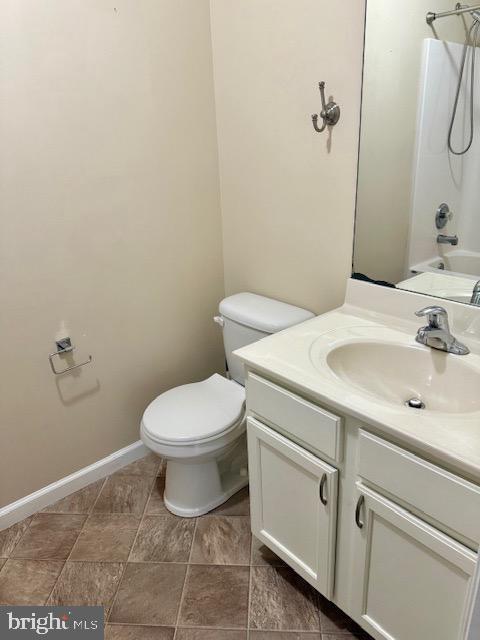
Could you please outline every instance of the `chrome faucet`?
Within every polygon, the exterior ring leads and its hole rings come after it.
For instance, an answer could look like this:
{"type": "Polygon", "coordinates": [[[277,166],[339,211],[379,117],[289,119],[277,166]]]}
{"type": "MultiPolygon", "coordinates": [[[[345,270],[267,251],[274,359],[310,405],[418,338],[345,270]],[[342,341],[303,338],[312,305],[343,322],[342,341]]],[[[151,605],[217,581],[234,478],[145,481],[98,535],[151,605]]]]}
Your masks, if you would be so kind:
{"type": "Polygon", "coordinates": [[[474,305],[480,306],[480,281],[479,281],[475,284],[470,302],[474,305]]]}
{"type": "Polygon", "coordinates": [[[450,331],[447,311],[443,307],[437,306],[429,306],[416,312],[416,317],[428,317],[428,325],[420,328],[417,333],[416,341],[424,345],[456,355],[468,355],[470,351],[467,346],[457,341],[450,331]]]}
{"type": "Polygon", "coordinates": [[[449,244],[453,246],[457,246],[459,241],[459,239],[457,235],[455,235],[451,236],[442,234],[438,234],[437,237],[437,243],[440,244],[449,244]]]}

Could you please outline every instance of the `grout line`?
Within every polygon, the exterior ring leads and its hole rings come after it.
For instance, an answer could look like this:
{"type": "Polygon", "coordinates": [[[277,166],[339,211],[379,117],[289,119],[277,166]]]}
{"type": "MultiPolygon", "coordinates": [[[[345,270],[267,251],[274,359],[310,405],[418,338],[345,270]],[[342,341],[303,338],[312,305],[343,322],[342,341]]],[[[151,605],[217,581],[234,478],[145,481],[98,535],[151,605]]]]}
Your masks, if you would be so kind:
{"type": "MultiPolygon", "coordinates": [[[[76,546],[80,537],[84,530],[89,519],[93,512],[94,506],[95,506],[106,483],[107,479],[108,478],[104,478],[101,486],[96,497],[91,506],[86,514],[77,514],[86,516],[84,522],[74,543],[65,561],[65,562],[69,562],[74,549],[76,546]]],[[[69,515],[67,514],[57,514],[60,515],[69,515]]]]}
{"type": "MultiPolygon", "coordinates": [[[[103,489],[105,485],[107,479],[106,477],[100,488],[98,493],[89,510],[86,514],[78,514],[81,515],[85,515],[85,519],[76,539],[69,553],[65,562],[69,561],[72,553],[89,519],[91,514],[93,513],[93,509],[96,504],[103,489]]],[[[62,515],[67,515],[66,513],[62,515]]]]}
{"type": "MultiPolygon", "coordinates": [[[[52,595],[54,590],[58,583],[65,569],[65,567],[77,543],[80,536],[83,531],[96,503],[98,500],[108,478],[104,478],[101,486],[96,497],[91,506],[87,514],[76,514],[79,515],[86,515],[85,519],[76,539],[67,557],[64,561],[63,565],[45,602],[47,604],[52,595]]],[[[60,515],[69,515],[67,514],[57,514],[60,515]]],[[[77,492],[73,492],[70,496],[77,492]]]]}
{"type": "Polygon", "coordinates": [[[139,518],[139,524],[132,544],[130,548],[129,553],[127,557],[126,562],[127,563],[131,561],[131,555],[139,534],[140,529],[144,521],[146,515],[146,511],[152,494],[156,484],[156,475],[154,479],[151,487],[150,487],[148,495],[141,515],[139,518]]]}
{"type": "Polygon", "coordinates": [[[199,518],[195,518],[195,523],[189,555],[188,561],[183,582],[181,595],[179,603],[178,608],[175,624],[174,640],[177,634],[178,625],[180,618],[181,609],[183,605],[184,598],[186,585],[190,567],[191,559],[193,554],[193,550],[198,526],[198,522],[199,518]]]}
{"type": "MultiPolygon", "coordinates": [[[[203,626],[197,625],[195,626],[190,626],[180,627],[181,629],[196,630],[196,629],[218,631],[246,631],[246,627],[221,627],[203,626]]],[[[153,625],[150,623],[122,622],[111,622],[110,625],[115,626],[123,626],[146,627],[159,629],[166,628],[171,629],[174,627],[171,625],[153,625]]],[[[303,633],[313,633],[311,632],[300,632],[303,633]]]]}
{"type": "MultiPolygon", "coordinates": [[[[229,563],[225,564],[211,563],[204,562],[198,563],[192,563],[176,561],[160,561],[128,560],[129,564],[177,565],[197,567],[210,567],[239,568],[248,568],[249,564],[233,564],[229,563]]],[[[79,560],[68,558],[69,562],[92,564],[116,564],[128,562],[126,560],[87,560],[79,559],[79,560]]],[[[10,560],[27,560],[37,562],[49,562],[47,561],[65,562],[64,558],[32,558],[20,557],[18,558],[0,558],[0,560],[5,560],[6,562],[10,560]]],[[[266,569],[270,568],[277,569],[286,567],[281,567],[257,565],[251,565],[256,568],[266,569]]],[[[105,514],[108,515],[117,515],[115,514],[105,514]]]]}
{"type": "MultiPolygon", "coordinates": [[[[27,518],[29,521],[25,530],[15,544],[10,553],[7,559],[7,560],[11,559],[15,559],[12,557],[15,550],[20,543],[22,541],[26,534],[29,530],[32,523],[35,517],[39,512],[36,512],[27,518]]],[[[11,526],[15,526],[21,523],[15,523],[17,524],[11,526]]]]}
{"type": "Polygon", "coordinates": [[[250,536],[250,552],[249,575],[248,599],[247,608],[247,640],[251,639],[250,638],[250,625],[251,603],[252,581],[253,574],[252,569],[253,566],[252,563],[254,544],[254,537],[252,533],[250,536]]]}
{"type": "Polygon", "coordinates": [[[62,566],[56,579],[50,592],[45,600],[45,605],[47,605],[60,578],[64,570],[66,563],[66,561],[64,561],[62,566]]]}
{"type": "MultiPolygon", "coordinates": [[[[249,630],[251,631],[263,633],[273,633],[277,634],[281,633],[292,634],[307,634],[312,635],[319,634],[318,630],[295,629],[293,628],[283,629],[279,630],[278,628],[257,628],[249,630]]],[[[249,631],[244,627],[222,627],[204,626],[196,624],[197,625],[187,625],[181,628],[191,630],[195,629],[219,631],[249,631]]],[[[110,622],[111,626],[126,626],[143,627],[168,628],[173,629],[172,625],[153,625],[150,623],[124,622],[110,622]]],[[[336,631],[329,631],[323,632],[327,635],[332,635],[337,640],[337,636],[345,639],[352,640],[356,636],[352,636],[351,632],[343,630],[338,630],[336,631]]],[[[360,636],[359,639],[364,640],[364,637],[360,636]]]]}
{"type": "Polygon", "coordinates": [[[107,618],[105,621],[105,625],[110,622],[110,617],[114,607],[123,578],[125,574],[128,563],[132,553],[133,549],[138,537],[140,529],[144,520],[148,504],[153,491],[156,484],[156,476],[154,476],[143,510],[141,517],[139,519],[139,524],[132,544],[130,548],[128,556],[126,560],[123,564],[123,568],[117,587],[113,596],[111,602],[109,609],[107,618]]]}

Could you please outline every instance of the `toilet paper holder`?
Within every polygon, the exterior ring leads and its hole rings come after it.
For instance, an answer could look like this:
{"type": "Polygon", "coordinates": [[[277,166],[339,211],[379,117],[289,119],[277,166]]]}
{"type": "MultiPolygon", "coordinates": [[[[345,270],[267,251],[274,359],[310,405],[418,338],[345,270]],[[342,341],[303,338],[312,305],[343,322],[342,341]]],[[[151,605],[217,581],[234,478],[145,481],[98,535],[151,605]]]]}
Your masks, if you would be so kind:
{"type": "Polygon", "coordinates": [[[66,337],[56,341],[55,343],[58,350],[48,356],[49,361],[52,372],[56,375],[60,375],[72,370],[83,366],[92,362],[93,359],[91,355],[89,355],[87,360],[83,362],[69,367],[60,371],[55,368],[54,359],[55,357],[59,357],[66,354],[71,353],[77,348],[73,345],[70,337],[66,337]]]}

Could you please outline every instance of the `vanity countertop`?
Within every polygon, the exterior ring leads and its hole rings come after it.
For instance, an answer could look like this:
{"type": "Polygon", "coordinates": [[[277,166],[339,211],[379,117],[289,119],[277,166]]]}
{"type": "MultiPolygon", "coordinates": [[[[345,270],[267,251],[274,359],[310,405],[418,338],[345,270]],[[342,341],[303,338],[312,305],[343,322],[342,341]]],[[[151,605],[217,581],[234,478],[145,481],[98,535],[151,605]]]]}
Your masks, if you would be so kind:
{"type": "MultiPolygon", "coordinates": [[[[385,434],[431,460],[444,465],[476,481],[480,481],[480,403],[471,410],[461,413],[453,411],[417,410],[404,406],[403,402],[379,401],[378,396],[372,397],[341,379],[326,364],[326,355],[349,337],[354,340],[366,335],[382,341],[391,339],[406,346],[426,351],[421,357],[428,362],[432,349],[415,344],[415,335],[420,321],[408,320],[371,311],[346,303],[343,307],[268,337],[235,352],[249,368],[274,380],[310,399],[345,414],[355,417],[371,426],[380,434],[385,434]]],[[[436,351],[432,361],[441,353],[443,358],[463,359],[460,365],[471,366],[475,376],[480,372],[480,356],[476,345],[468,356],[454,356],[436,351]]],[[[423,306],[431,301],[420,296],[423,306]]],[[[369,363],[365,362],[365,373],[367,377],[369,363]]],[[[392,371],[398,365],[392,360],[392,371]]],[[[460,315],[463,305],[458,305],[460,315]]],[[[444,395],[442,401],[446,407],[444,395]]]]}

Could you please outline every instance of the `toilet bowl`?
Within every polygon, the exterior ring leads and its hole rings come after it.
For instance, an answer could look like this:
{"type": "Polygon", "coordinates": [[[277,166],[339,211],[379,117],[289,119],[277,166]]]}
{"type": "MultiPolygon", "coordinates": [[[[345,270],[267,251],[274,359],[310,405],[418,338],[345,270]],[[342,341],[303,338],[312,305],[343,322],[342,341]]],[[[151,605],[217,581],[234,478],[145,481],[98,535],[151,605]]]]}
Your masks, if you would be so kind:
{"type": "Polygon", "coordinates": [[[141,438],[145,445],[167,460],[164,502],[169,511],[183,517],[194,517],[208,512],[221,504],[248,483],[246,446],[245,441],[245,389],[236,382],[215,374],[205,381],[181,386],[166,392],[155,399],[146,409],[141,424],[141,438]]]}
{"type": "Polygon", "coordinates": [[[240,293],[224,299],[219,306],[220,316],[213,318],[222,328],[229,378],[216,374],[202,381],[170,389],[153,400],[144,412],[140,429],[141,439],[147,447],[166,459],[166,472],[164,502],[167,509],[176,515],[184,517],[200,516],[219,506],[248,483],[245,413],[244,366],[234,354],[235,350],[283,329],[313,317],[309,311],[251,293],[240,293]]]}

